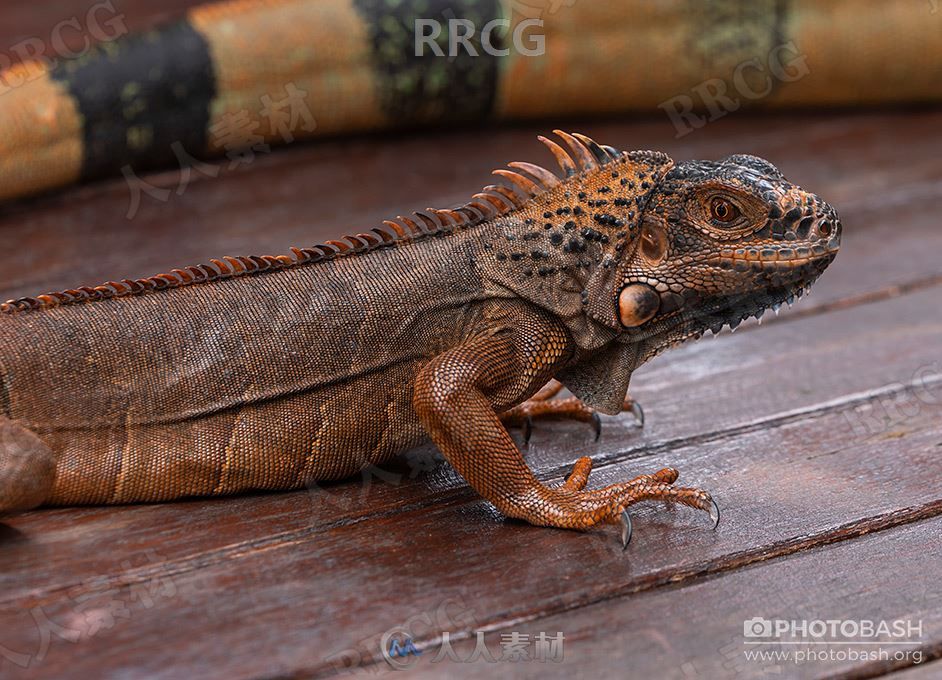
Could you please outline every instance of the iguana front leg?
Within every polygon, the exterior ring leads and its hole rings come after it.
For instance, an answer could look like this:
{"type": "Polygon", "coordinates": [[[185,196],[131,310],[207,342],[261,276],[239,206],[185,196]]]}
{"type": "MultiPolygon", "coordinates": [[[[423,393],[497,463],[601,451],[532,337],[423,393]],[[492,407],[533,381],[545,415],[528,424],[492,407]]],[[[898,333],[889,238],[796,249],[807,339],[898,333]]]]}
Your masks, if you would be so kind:
{"type": "Polygon", "coordinates": [[[480,495],[495,505],[504,514],[538,525],[585,530],[599,523],[623,522],[623,543],[630,539],[630,521],[624,509],[641,500],[668,500],[708,511],[718,520],[717,508],[708,493],[696,488],[673,488],[676,472],[668,469],[596,490],[583,490],[592,461],[580,458],[566,483],[553,489],[538,481],[500,420],[498,413],[545,381],[565,358],[567,348],[564,334],[554,327],[520,323],[527,331],[479,339],[447,351],[432,359],[417,375],[413,401],[418,417],[443,455],[480,495]]]}
{"type": "MultiPolygon", "coordinates": [[[[596,442],[600,438],[602,421],[596,411],[574,396],[558,399],[553,398],[562,390],[563,385],[553,378],[528,400],[501,413],[500,417],[505,426],[524,426],[524,442],[528,444],[532,434],[532,423],[534,419],[574,420],[593,424],[596,442]]],[[[631,411],[640,426],[644,426],[644,413],[641,405],[627,395],[622,405],[622,411],[631,411]]]]}

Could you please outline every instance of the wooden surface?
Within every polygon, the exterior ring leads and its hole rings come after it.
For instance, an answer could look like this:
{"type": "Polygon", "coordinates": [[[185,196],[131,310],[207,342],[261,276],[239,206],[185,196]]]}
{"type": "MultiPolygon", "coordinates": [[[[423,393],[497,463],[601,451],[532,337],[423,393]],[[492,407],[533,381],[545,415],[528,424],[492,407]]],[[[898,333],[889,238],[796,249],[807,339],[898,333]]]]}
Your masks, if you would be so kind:
{"type": "MultiPolygon", "coordinates": [[[[489,676],[494,673],[591,677],[871,677],[897,671],[904,678],[938,677],[942,653],[942,474],[942,217],[941,112],[728,116],[678,141],[667,121],[570,121],[566,126],[621,148],[661,148],[679,160],[753,152],[773,160],[793,181],[816,191],[839,209],[845,228],[842,252],[808,298],[781,314],[667,353],[636,373],[632,393],[645,407],[649,423],[640,431],[628,416],[608,418],[599,444],[578,424],[540,424],[526,455],[542,480],[560,480],[580,454],[595,457],[594,486],[670,465],[681,469],[682,480],[712,490],[724,516],[716,533],[701,514],[649,504],[636,507],[633,544],[623,553],[613,528],[583,534],[532,527],[502,519],[426,448],[420,475],[406,460],[374,476],[298,492],[160,505],[42,510],[0,524],[0,660],[0,677],[303,677],[335,674],[356,663],[360,675],[390,672],[379,653],[380,636],[411,618],[414,643],[425,651],[412,670],[415,675],[489,676]],[[742,622],[755,616],[788,619],[921,619],[924,633],[905,649],[921,651],[925,665],[909,668],[911,660],[763,662],[746,660],[742,622]],[[501,634],[565,633],[563,663],[524,662],[432,664],[444,630],[462,659],[471,653],[477,630],[499,656],[501,634]]],[[[548,125],[329,142],[262,155],[244,171],[194,179],[164,202],[145,197],[135,218],[127,220],[130,192],[121,179],[0,209],[0,298],[114,279],[146,275],[225,254],[277,253],[363,228],[409,209],[453,205],[487,183],[489,171],[512,160],[550,161],[534,136],[548,125]]],[[[179,176],[169,172],[146,180],[175,190],[179,176]]]]}

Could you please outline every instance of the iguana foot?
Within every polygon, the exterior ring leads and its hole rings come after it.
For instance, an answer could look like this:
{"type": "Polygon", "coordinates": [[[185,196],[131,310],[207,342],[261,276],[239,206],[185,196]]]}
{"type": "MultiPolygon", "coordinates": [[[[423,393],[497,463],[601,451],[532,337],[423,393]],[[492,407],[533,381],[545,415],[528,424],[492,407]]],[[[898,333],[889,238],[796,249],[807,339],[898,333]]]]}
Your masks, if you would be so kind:
{"type": "Polygon", "coordinates": [[[587,456],[583,456],[576,461],[570,474],[561,486],[561,488],[573,491],[581,491],[586,486],[592,467],[592,459],[587,456]]]}
{"type": "MultiPolygon", "coordinates": [[[[564,420],[574,420],[592,424],[596,442],[601,436],[601,420],[597,412],[574,396],[558,399],[553,399],[563,387],[557,380],[552,380],[528,400],[500,414],[501,421],[508,427],[520,426],[524,427],[524,442],[528,443],[531,438],[534,418],[542,418],[564,420]]],[[[644,413],[640,404],[627,396],[622,405],[622,411],[631,411],[640,426],[644,426],[644,413]]]]}
{"type": "Polygon", "coordinates": [[[623,548],[627,546],[632,534],[632,524],[627,508],[635,503],[646,500],[661,500],[685,505],[708,512],[716,529],[719,521],[719,509],[712,497],[705,490],[689,487],[673,487],[679,473],[674,468],[665,468],[651,474],[641,475],[629,481],[594,490],[584,490],[591,468],[591,459],[584,457],[577,461],[571,474],[561,486],[555,488],[535,487],[516,503],[514,509],[506,513],[538,525],[577,529],[587,529],[601,523],[621,523],[623,548]]]}

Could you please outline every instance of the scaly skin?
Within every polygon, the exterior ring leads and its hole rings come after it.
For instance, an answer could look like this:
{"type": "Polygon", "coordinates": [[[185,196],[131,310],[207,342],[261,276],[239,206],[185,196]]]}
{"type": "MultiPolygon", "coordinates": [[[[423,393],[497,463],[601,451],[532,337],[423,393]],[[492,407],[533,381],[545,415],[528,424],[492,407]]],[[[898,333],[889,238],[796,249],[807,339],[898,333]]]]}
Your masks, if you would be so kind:
{"type": "Polygon", "coordinates": [[[508,184],[491,185],[464,207],[402,217],[366,234],[277,257],[231,258],[142,280],[117,282],[7,302],[0,313],[0,509],[9,511],[47,504],[119,503],[301,487],[313,481],[341,478],[394,457],[429,437],[470,485],[505,514],[539,525],[583,529],[624,517],[625,507],[644,499],[671,500],[717,513],[706,491],[673,487],[677,472],[669,469],[597,490],[585,490],[592,461],[582,458],[565,484],[552,489],[537,481],[501,421],[523,418],[549,395],[527,403],[554,376],[583,402],[560,401],[559,411],[585,419],[623,409],[631,371],[655,354],[711,327],[734,323],[788,299],[808,287],[836,255],[841,227],[833,208],[788,182],[767,162],[750,156],[676,164],[655,151],[622,153],[558,131],[570,152],[545,139],[564,170],[564,179],[525,162],[497,172],[508,184]]]}

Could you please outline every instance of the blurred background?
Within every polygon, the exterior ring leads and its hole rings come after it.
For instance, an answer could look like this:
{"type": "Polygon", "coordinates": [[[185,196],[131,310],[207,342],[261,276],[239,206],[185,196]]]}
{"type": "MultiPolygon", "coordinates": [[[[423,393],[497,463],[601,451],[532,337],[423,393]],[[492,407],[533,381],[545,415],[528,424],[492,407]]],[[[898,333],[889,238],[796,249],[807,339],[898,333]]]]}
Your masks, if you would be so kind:
{"type": "Polygon", "coordinates": [[[916,2],[761,0],[757,2],[678,0],[668,2],[549,0],[348,0],[201,3],[101,0],[48,3],[38,7],[14,1],[5,5],[0,69],[0,198],[16,198],[79,182],[122,174],[132,183],[140,170],[190,165],[192,159],[226,155],[245,166],[255,152],[305,139],[347,137],[383,131],[493,129],[503,122],[646,118],[660,122],[677,141],[732,114],[772,110],[843,110],[930,105],[942,99],[942,41],[937,1],[916,2]]]}

